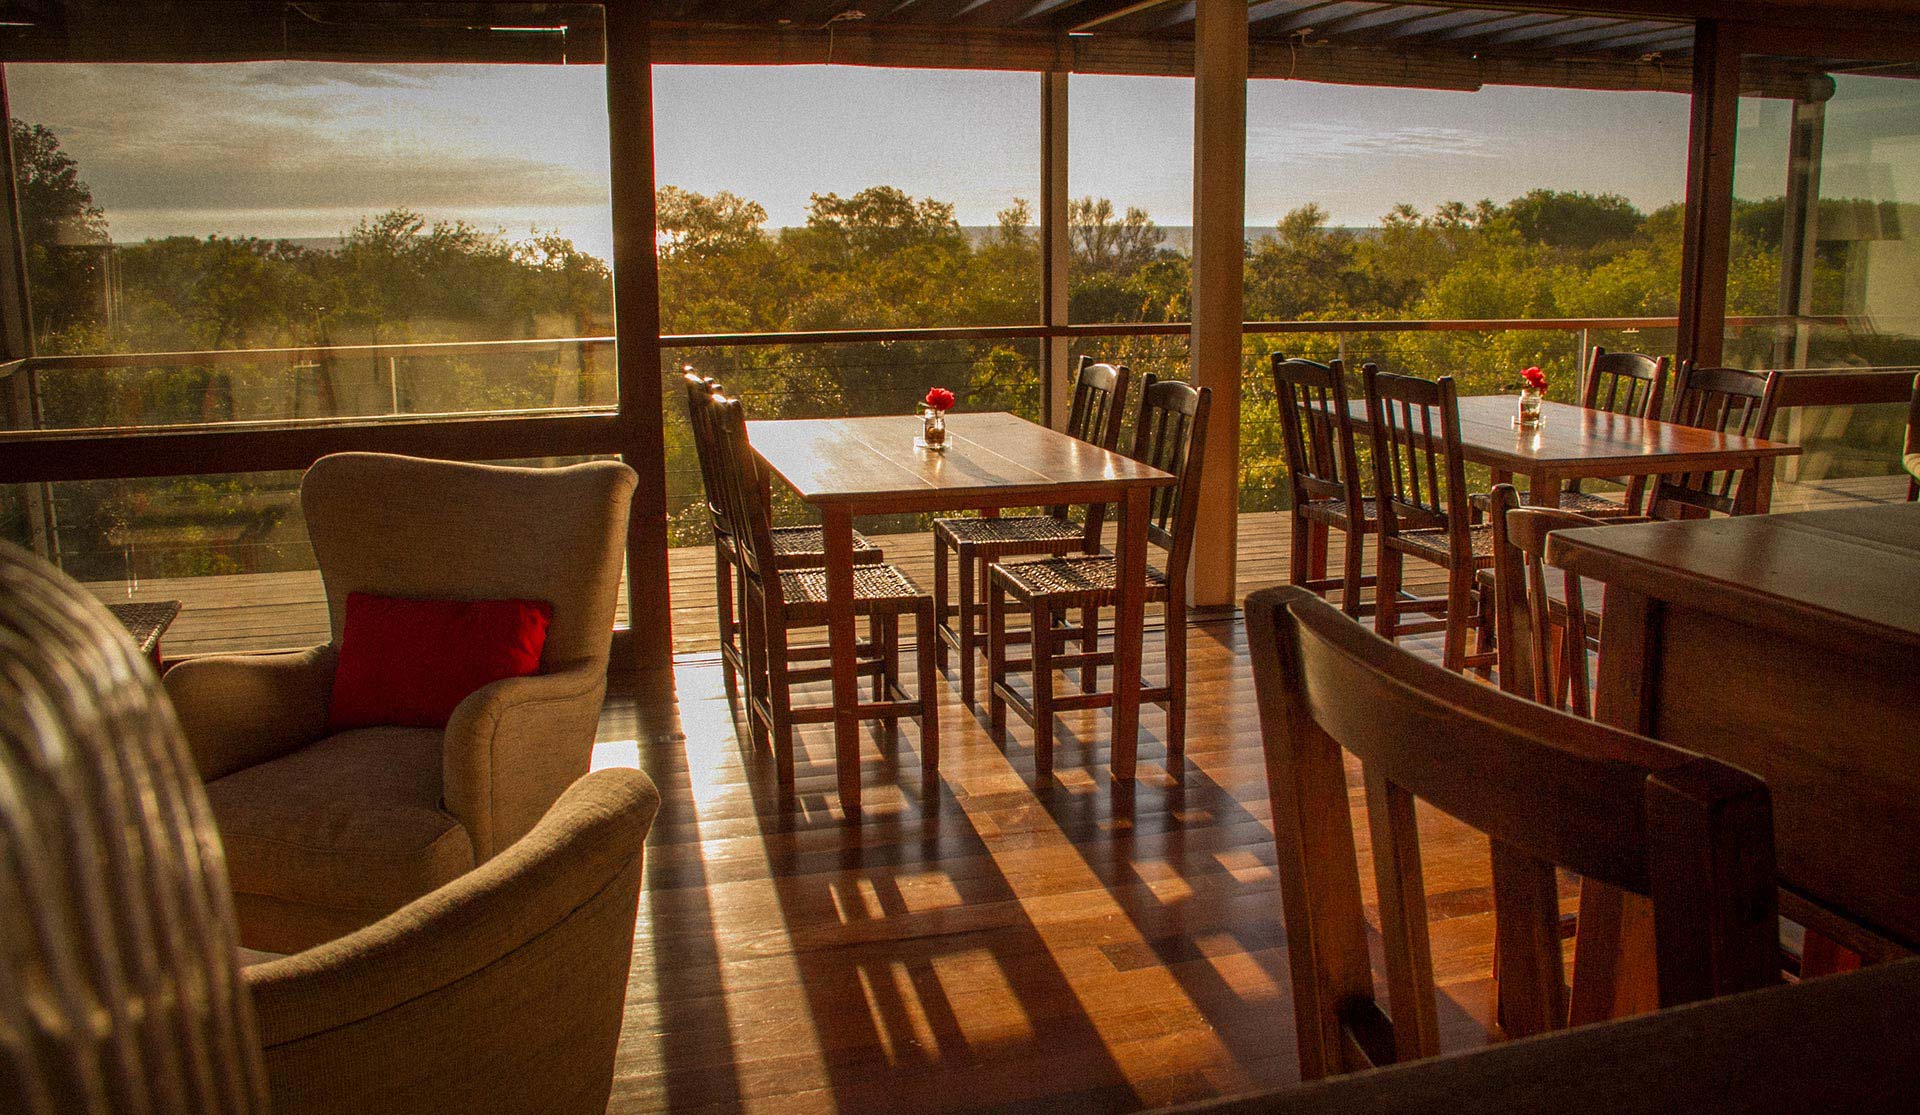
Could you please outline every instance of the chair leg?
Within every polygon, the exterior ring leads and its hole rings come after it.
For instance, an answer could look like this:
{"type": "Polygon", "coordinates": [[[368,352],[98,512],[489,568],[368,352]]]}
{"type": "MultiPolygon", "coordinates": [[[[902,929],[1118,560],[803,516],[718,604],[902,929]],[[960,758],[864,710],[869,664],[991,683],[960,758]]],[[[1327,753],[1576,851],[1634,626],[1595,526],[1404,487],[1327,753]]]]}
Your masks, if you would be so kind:
{"type": "Polygon", "coordinates": [[[1326,522],[1315,521],[1309,525],[1309,576],[1315,580],[1324,580],[1327,574],[1330,528],[1326,522]]]}
{"type": "Polygon", "coordinates": [[[1367,533],[1352,529],[1344,535],[1346,542],[1343,569],[1342,610],[1351,617],[1358,618],[1361,610],[1361,582],[1364,578],[1363,565],[1367,533]]]}
{"type": "Polygon", "coordinates": [[[963,544],[958,547],[957,558],[959,581],[957,625],[959,662],[959,685],[963,699],[971,706],[977,704],[975,659],[976,647],[975,625],[977,621],[977,599],[976,574],[984,574],[984,563],[978,559],[975,547],[963,544]]]}
{"type": "Polygon", "coordinates": [[[1458,562],[1448,573],[1448,589],[1444,631],[1443,664],[1446,669],[1458,672],[1463,670],[1467,653],[1466,638],[1469,627],[1473,620],[1469,610],[1472,603],[1472,583],[1474,574],[1470,562],[1458,562]]]}
{"type": "Polygon", "coordinates": [[[1006,723],[1006,702],[996,685],[1006,680],[1006,598],[1004,589],[989,576],[987,590],[988,657],[989,663],[989,721],[991,730],[996,740],[1003,739],[1006,723]]]}
{"type": "Polygon", "coordinates": [[[1046,777],[1051,774],[1053,763],[1054,725],[1054,666],[1053,659],[1056,637],[1053,628],[1053,612],[1036,601],[1030,613],[1031,635],[1030,642],[1033,663],[1032,682],[1032,702],[1034,714],[1036,776],[1046,777]]]}
{"type": "Polygon", "coordinates": [[[1186,719],[1187,628],[1185,622],[1185,603],[1179,588],[1170,586],[1168,600],[1164,607],[1167,684],[1169,691],[1166,707],[1168,766],[1169,772],[1177,772],[1184,754],[1186,719]]]}
{"type": "Polygon", "coordinates": [[[943,671],[947,666],[949,660],[947,642],[939,635],[938,625],[945,623],[951,603],[948,584],[949,568],[949,548],[944,537],[936,532],[933,567],[935,624],[932,634],[937,667],[943,671]]]}
{"type": "Polygon", "coordinates": [[[898,623],[897,614],[875,614],[869,621],[882,662],[882,668],[874,683],[874,701],[879,702],[888,700],[890,687],[897,688],[900,674],[900,661],[898,623]]]}
{"type": "Polygon", "coordinates": [[[935,648],[942,643],[937,632],[938,614],[930,602],[922,601],[916,615],[916,660],[920,715],[923,792],[932,794],[931,782],[937,775],[939,759],[939,739],[940,733],[935,648]]]}
{"type": "Polygon", "coordinates": [[[1384,638],[1391,640],[1397,638],[1399,601],[1404,555],[1383,545],[1376,545],[1377,569],[1375,621],[1376,632],[1384,638]]]}
{"type": "Polygon", "coordinates": [[[768,656],[764,608],[748,594],[743,600],[745,625],[743,641],[747,666],[745,692],[750,738],[755,749],[772,749],[767,724],[759,710],[759,695],[768,692],[768,656]]]}
{"type": "Polygon", "coordinates": [[[739,693],[739,681],[734,659],[736,654],[743,663],[746,657],[745,649],[735,608],[735,595],[738,590],[736,573],[733,563],[723,547],[716,538],[715,552],[716,605],[720,640],[723,648],[732,647],[735,655],[722,653],[723,675],[726,693],[730,701],[736,699],[739,693]]]}
{"type": "MultiPolygon", "coordinates": [[[[1081,642],[1081,650],[1088,655],[1096,653],[1099,647],[1099,630],[1100,608],[1096,607],[1081,608],[1081,620],[1084,631],[1081,642]]],[[[1089,661],[1080,671],[1081,691],[1089,695],[1097,692],[1098,678],[1098,664],[1089,661]]]]}
{"type": "Polygon", "coordinates": [[[1310,548],[1309,539],[1310,525],[1307,519],[1296,511],[1290,517],[1289,584],[1296,585],[1304,584],[1310,577],[1310,548]]]}
{"type": "Polygon", "coordinates": [[[789,647],[787,630],[784,623],[767,616],[766,647],[768,670],[768,704],[770,711],[772,743],[779,785],[783,790],[791,791],[795,784],[794,726],[792,715],[791,685],[788,676],[789,647]]]}

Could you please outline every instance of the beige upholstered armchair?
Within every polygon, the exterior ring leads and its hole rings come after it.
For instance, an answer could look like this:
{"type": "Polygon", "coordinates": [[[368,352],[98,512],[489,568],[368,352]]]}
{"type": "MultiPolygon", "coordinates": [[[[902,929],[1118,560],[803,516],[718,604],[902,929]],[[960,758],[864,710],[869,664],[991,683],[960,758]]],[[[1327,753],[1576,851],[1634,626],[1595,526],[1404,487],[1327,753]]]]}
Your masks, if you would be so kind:
{"type": "Polygon", "coordinates": [[[638,770],[595,771],[568,790],[532,832],[476,870],[362,930],[302,953],[245,967],[259,1028],[274,1115],[346,1115],[352,1113],[488,1112],[492,1115],[600,1115],[607,1107],[634,940],[643,844],[659,802],[652,783],[638,770]]]}
{"type": "Polygon", "coordinates": [[[551,469],[512,468],[355,453],[323,457],[303,478],[301,500],[330,609],[332,642],[294,654],[196,658],[173,668],[164,679],[201,776],[224,844],[243,945],[279,953],[294,953],[361,928],[481,864],[529,831],[588,765],[599,715],[634,474],[618,462],[598,462],[551,469]],[[329,695],[347,595],[355,591],[409,598],[545,600],[553,609],[539,674],[487,684],[459,705],[444,730],[379,726],[327,734],[329,695]]]}

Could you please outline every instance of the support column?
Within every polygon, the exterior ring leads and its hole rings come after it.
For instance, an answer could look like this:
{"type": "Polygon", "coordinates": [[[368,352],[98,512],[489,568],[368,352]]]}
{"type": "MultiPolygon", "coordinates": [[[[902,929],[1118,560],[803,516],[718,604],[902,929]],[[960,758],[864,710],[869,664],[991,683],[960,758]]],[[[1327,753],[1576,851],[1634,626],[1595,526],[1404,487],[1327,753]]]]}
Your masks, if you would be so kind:
{"type": "Polygon", "coordinates": [[[666,480],[658,286],[649,20],[651,3],[636,1],[605,6],[606,81],[608,101],[618,399],[623,428],[623,458],[640,476],[630,518],[627,554],[631,667],[646,671],[670,669],[672,656],[671,611],[667,566],[666,480]]]}
{"type": "MultiPolygon", "coordinates": [[[[0,390],[10,429],[37,429],[40,425],[40,395],[36,369],[31,361],[35,353],[29,283],[10,130],[11,113],[4,66],[0,64],[0,126],[0,165],[5,181],[0,184],[0,361],[13,365],[0,390]]],[[[59,563],[58,535],[50,484],[32,483],[20,485],[29,545],[38,556],[59,563]]]]}
{"type": "MultiPolygon", "coordinates": [[[[1797,101],[1793,103],[1783,224],[1777,313],[1804,317],[1812,312],[1812,273],[1818,234],[1818,212],[1824,127],[1825,97],[1797,101]]],[[[1803,322],[1796,322],[1790,341],[1784,334],[1776,343],[1775,367],[1805,368],[1811,329],[1803,322]]],[[[1831,78],[1825,78],[1825,96],[1830,97],[1833,89],[1831,78]]]]}
{"type": "MultiPolygon", "coordinates": [[[[1041,172],[1040,239],[1043,279],[1042,322],[1051,329],[1068,322],[1068,286],[1071,247],[1069,222],[1068,111],[1069,73],[1048,72],[1041,74],[1041,172]]],[[[1065,336],[1049,336],[1042,355],[1042,404],[1045,423],[1055,429],[1064,429],[1071,404],[1073,365],[1071,359],[1071,339],[1065,336]]]]}
{"type": "Polygon", "coordinates": [[[1703,365],[1718,365],[1723,359],[1729,245],[1741,54],[1737,34],[1721,20],[1699,20],[1696,25],[1677,350],[1679,358],[1703,365]]]}
{"type": "Polygon", "coordinates": [[[1190,600],[1196,606],[1234,605],[1235,599],[1245,233],[1246,93],[1248,66],[1248,18],[1245,0],[1197,0],[1195,36],[1195,144],[1190,361],[1194,382],[1212,389],[1212,404],[1189,585],[1190,600]]]}

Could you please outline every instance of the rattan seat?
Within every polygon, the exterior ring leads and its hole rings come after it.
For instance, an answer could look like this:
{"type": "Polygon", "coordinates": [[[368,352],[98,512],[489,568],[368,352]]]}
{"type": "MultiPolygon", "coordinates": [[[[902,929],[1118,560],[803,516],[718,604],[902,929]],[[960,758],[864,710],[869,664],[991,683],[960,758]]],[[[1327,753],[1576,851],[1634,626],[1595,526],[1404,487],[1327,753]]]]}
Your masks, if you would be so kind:
{"type": "MultiPolygon", "coordinates": [[[[855,612],[860,615],[913,611],[922,601],[930,601],[931,597],[898,567],[885,564],[857,566],[854,570],[855,612]]],[[[785,616],[791,621],[816,615],[824,619],[828,599],[827,572],[825,568],[794,569],[780,572],[785,616]]]]}
{"type": "MultiPolygon", "coordinates": [[[[1117,560],[1111,555],[1052,557],[1038,561],[995,564],[990,572],[994,583],[1004,588],[1011,597],[1024,604],[1041,598],[1056,606],[1077,607],[1108,606],[1117,601],[1117,560]]],[[[1147,601],[1164,601],[1168,580],[1163,572],[1149,564],[1145,570],[1148,582],[1147,601]]]]}
{"type": "MultiPolygon", "coordinates": [[[[1387,543],[1394,548],[1415,551],[1444,566],[1450,563],[1449,535],[1446,530],[1400,532],[1387,543]]],[[[1493,558],[1493,538],[1491,525],[1479,525],[1468,528],[1474,568],[1490,566],[1493,558]]]]}
{"type": "Polygon", "coordinates": [[[934,521],[934,529],[937,535],[951,544],[984,547],[1006,544],[1016,545],[1043,544],[1078,544],[1084,539],[1085,528],[1080,524],[1050,515],[1025,515],[994,518],[968,517],[941,518],[934,521]]]}
{"type": "MultiPolygon", "coordinates": [[[[772,535],[776,556],[783,565],[790,561],[802,564],[819,565],[826,559],[822,529],[816,525],[773,528],[772,535]]],[[[856,564],[877,564],[884,561],[884,551],[857,530],[853,532],[853,559],[856,564]]]]}
{"type": "MultiPolygon", "coordinates": [[[[1349,515],[1346,501],[1342,499],[1325,499],[1311,501],[1301,505],[1298,510],[1302,517],[1335,526],[1343,530],[1350,529],[1349,515]]],[[[1371,498],[1362,499],[1363,530],[1370,529],[1378,520],[1376,501],[1371,498]]]]}
{"type": "Polygon", "coordinates": [[[1621,502],[1591,493],[1567,490],[1560,492],[1559,509],[1595,517],[1617,517],[1633,514],[1632,509],[1621,502]]]}

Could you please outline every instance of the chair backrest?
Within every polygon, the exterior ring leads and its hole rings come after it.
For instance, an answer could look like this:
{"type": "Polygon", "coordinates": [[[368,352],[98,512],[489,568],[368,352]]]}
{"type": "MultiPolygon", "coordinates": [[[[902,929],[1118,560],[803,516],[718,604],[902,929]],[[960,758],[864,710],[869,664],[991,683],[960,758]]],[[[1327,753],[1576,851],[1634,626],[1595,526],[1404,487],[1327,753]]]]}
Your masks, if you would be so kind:
{"type": "Polygon", "coordinates": [[[1726,764],[1513,697],[1395,647],[1301,587],[1279,587],[1252,594],[1245,609],[1271,790],[1303,1079],[1437,1053],[1437,1013],[1414,804],[1417,798],[1492,838],[1495,888],[1504,896],[1534,896],[1524,909],[1499,909],[1503,1013],[1526,1021],[1523,1032],[1567,1025],[1555,868],[1652,899],[1658,996],[1663,1006],[1764,986],[1779,978],[1771,797],[1759,779],[1726,764]],[[1348,752],[1363,768],[1392,1015],[1375,997],[1345,760],[1348,752]],[[1532,973],[1534,980],[1507,980],[1507,973],[1532,973]]]}
{"type": "Polygon", "coordinates": [[[142,1113],[153,1115],[245,1115],[266,1110],[265,1083],[252,1007],[237,970],[235,925],[224,855],[202,784],[168,700],[147,661],[96,599],[65,575],[18,547],[0,543],[0,943],[0,1104],[23,1115],[142,1113]]]}
{"type": "Polygon", "coordinates": [[[1374,452],[1375,490],[1382,537],[1415,530],[1444,529],[1464,533],[1470,525],[1456,390],[1452,377],[1443,376],[1436,381],[1387,373],[1370,364],[1362,367],[1374,452]]]}
{"type": "MultiPolygon", "coordinates": [[[[1130,369],[1125,366],[1096,362],[1084,354],[1079,361],[1066,431],[1069,435],[1111,451],[1117,446],[1124,422],[1126,402],[1131,379],[1130,369]]],[[[1088,540],[1098,542],[1107,507],[1103,504],[1087,508],[1088,540]]],[[[1048,513],[1064,521],[1070,517],[1070,505],[1056,505],[1048,508],[1048,513]]]]}
{"type": "Polygon", "coordinates": [[[1151,372],[1144,376],[1130,457],[1179,477],[1175,484],[1155,489],[1149,498],[1148,539],[1169,552],[1166,573],[1171,584],[1182,584],[1190,555],[1197,511],[1211,401],[1210,389],[1175,380],[1160,380],[1151,372]]]}
{"type": "Polygon", "coordinates": [[[728,535],[730,531],[715,495],[717,483],[714,461],[715,453],[711,431],[711,397],[723,389],[717,381],[700,375],[688,368],[683,375],[689,424],[701,473],[711,526],[717,535],[728,535]]]}
{"type": "Polygon", "coordinates": [[[1657,419],[1662,416],[1669,359],[1630,352],[1611,352],[1597,345],[1593,350],[1582,386],[1582,405],[1587,408],[1643,418],[1657,419]]]}
{"type": "Polygon", "coordinates": [[[715,457],[715,472],[722,510],[736,540],[741,566],[749,577],[762,584],[772,606],[777,606],[780,582],[773,540],[771,494],[768,478],[748,440],[744,407],[738,400],[716,392],[710,402],[709,419],[715,457]]]}
{"type": "Polygon", "coordinates": [[[1557,509],[1521,506],[1517,489],[1511,484],[1495,485],[1489,495],[1495,589],[1495,630],[1500,686],[1504,691],[1583,716],[1592,715],[1586,672],[1587,625],[1583,590],[1579,576],[1564,576],[1565,627],[1561,654],[1552,654],[1552,609],[1547,587],[1546,535],[1554,529],[1604,525],[1601,519],[1557,509]],[[1563,690],[1555,676],[1556,659],[1567,672],[1567,686],[1563,690]]]}
{"type": "MultiPolygon", "coordinates": [[[[549,672],[607,659],[636,474],[627,465],[607,460],[553,468],[506,467],[367,453],[344,453],[321,458],[302,480],[301,502],[328,597],[334,641],[340,638],[346,596],[353,591],[422,599],[528,599],[548,601],[553,611],[541,668],[549,672]]],[[[662,571],[635,569],[634,577],[663,575],[662,571]]]]}
{"type": "MultiPolygon", "coordinates": [[[[1701,368],[1683,361],[1676,384],[1671,422],[1719,432],[1765,439],[1771,434],[1781,376],[1778,372],[1718,367],[1701,368]]],[[[1653,485],[1651,505],[1655,514],[1666,518],[1678,506],[1732,514],[1736,509],[1745,469],[1728,470],[1661,476],[1653,485]]]]}
{"type": "Polygon", "coordinates": [[[1345,501],[1351,522],[1362,522],[1362,491],[1343,364],[1339,359],[1328,365],[1274,353],[1270,364],[1282,429],[1283,449],[1289,472],[1293,507],[1315,500],[1336,499],[1345,501]]]}

